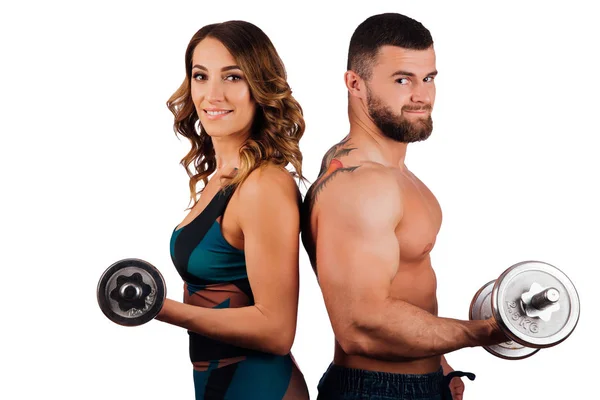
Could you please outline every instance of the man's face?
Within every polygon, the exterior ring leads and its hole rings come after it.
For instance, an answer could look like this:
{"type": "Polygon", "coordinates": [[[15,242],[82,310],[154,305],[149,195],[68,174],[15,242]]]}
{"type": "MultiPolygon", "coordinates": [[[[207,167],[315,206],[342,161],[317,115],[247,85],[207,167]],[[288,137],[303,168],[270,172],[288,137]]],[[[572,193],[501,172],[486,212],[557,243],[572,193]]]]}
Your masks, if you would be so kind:
{"type": "Polygon", "coordinates": [[[430,136],[433,126],[431,114],[435,99],[436,92],[434,78],[437,73],[435,63],[435,54],[433,46],[426,50],[410,50],[394,46],[382,46],[372,69],[371,79],[366,83],[368,113],[382,133],[395,141],[407,143],[425,140],[430,136]]]}

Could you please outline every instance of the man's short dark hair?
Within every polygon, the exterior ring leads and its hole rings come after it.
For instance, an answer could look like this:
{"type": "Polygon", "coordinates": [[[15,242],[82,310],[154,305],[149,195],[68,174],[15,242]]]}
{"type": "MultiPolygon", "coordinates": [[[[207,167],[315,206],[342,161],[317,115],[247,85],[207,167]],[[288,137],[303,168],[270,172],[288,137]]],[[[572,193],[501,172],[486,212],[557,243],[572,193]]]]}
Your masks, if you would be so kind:
{"type": "Polygon", "coordinates": [[[370,80],[373,66],[379,51],[380,47],[388,45],[415,50],[424,50],[433,45],[433,40],[429,30],[418,21],[398,13],[386,13],[369,17],[358,26],[352,36],[349,48],[347,69],[356,72],[362,79],[370,80]]]}

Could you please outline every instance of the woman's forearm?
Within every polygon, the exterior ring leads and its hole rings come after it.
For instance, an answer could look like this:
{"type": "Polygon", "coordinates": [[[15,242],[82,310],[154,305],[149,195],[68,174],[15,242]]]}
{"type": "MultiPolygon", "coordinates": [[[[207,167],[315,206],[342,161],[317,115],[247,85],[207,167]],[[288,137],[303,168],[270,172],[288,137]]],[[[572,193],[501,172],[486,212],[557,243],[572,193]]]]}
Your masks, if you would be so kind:
{"type": "Polygon", "coordinates": [[[273,315],[269,315],[268,311],[257,305],[235,308],[214,309],[195,306],[178,302],[167,298],[156,319],[174,325],[178,326],[213,339],[237,346],[275,354],[284,355],[289,353],[294,337],[295,325],[273,315]]]}

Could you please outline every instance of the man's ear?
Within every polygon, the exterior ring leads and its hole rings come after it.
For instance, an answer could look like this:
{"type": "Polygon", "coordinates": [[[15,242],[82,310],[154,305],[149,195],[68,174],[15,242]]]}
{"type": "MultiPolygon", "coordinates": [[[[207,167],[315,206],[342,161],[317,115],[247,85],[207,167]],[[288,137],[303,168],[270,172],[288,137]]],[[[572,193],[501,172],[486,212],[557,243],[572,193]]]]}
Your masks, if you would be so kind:
{"type": "Polygon", "coordinates": [[[345,83],[350,97],[351,96],[362,98],[366,98],[366,86],[364,80],[355,72],[351,70],[347,70],[344,76],[345,83]]]}

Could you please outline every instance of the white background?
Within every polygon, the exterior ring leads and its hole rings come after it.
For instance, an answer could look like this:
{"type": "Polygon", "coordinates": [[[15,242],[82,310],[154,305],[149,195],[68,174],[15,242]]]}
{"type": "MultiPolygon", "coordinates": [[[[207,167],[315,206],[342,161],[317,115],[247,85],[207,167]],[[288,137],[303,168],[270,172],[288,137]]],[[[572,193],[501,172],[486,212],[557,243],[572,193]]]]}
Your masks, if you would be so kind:
{"type": "MultiPolygon", "coordinates": [[[[292,90],[304,109],[307,128],[301,143],[306,177],[315,180],[323,153],[348,132],[344,78],[348,42],[355,27],[370,15],[391,11],[404,13],[424,23],[434,35],[438,72],[433,136],[426,142],[410,145],[406,164],[436,193],[444,212],[444,223],[432,256],[439,283],[439,315],[465,319],[475,290],[516,262],[533,259],[549,262],[562,269],[575,283],[583,304],[579,326],[565,342],[522,361],[505,361],[477,348],[460,350],[446,356],[454,368],[477,373],[476,381],[466,383],[465,399],[572,399],[597,392],[598,315],[593,296],[598,287],[599,210],[598,107],[597,15],[586,6],[594,2],[445,2],[393,0],[333,6],[323,0],[316,6],[301,2],[219,1],[158,2],[141,1],[99,2],[32,1],[0,7],[0,80],[1,266],[0,399],[7,399],[142,399],[193,399],[193,385],[185,330],[155,321],[133,329],[115,325],[103,316],[96,302],[96,286],[101,273],[112,263],[127,256],[147,259],[163,272],[170,298],[181,299],[181,279],[170,261],[168,241],[173,227],[183,219],[188,197],[187,176],[178,162],[188,149],[188,143],[175,137],[165,101],[184,79],[184,51],[191,36],[205,24],[240,18],[258,24],[271,38],[286,65],[292,90]]],[[[302,250],[299,320],[293,352],[316,399],[316,384],[332,358],[333,338],[322,298],[306,256],[302,250]]]]}

